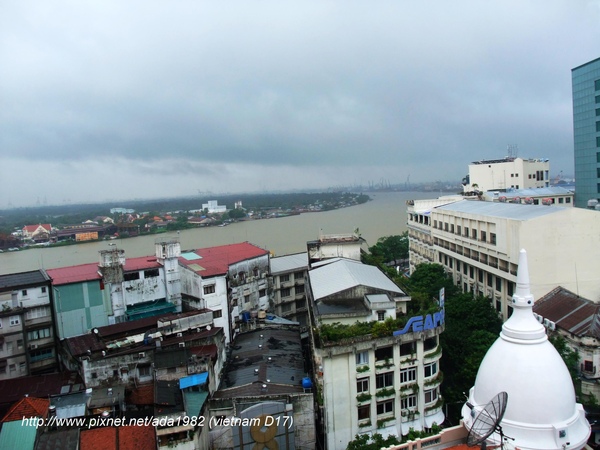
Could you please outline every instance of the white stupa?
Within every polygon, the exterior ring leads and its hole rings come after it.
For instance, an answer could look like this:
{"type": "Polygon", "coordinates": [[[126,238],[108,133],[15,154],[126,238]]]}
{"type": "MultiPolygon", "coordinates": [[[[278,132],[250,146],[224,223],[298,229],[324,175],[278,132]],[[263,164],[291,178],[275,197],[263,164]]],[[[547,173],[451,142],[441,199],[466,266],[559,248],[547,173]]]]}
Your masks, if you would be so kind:
{"type": "MultiPolygon", "coordinates": [[[[505,436],[510,438],[506,442],[511,444],[507,448],[517,448],[524,450],[580,449],[584,447],[590,434],[590,427],[581,404],[576,403],[575,392],[569,372],[560,355],[548,340],[545,329],[534,317],[532,309],[534,299],[530,292],[526,251],[520,250],[516,292],[512,298],[513,314],[504,324],[499,337],[488,351],[480,366],[474,386],[470,389],[468,403],[474,406],[472,410],[466,403],[462,409],[463,420],[467,429],[471,428],[474,418],[497,393],[504,391],[508,393],[507,407],[500,425],[505,436]]],[[[494,432],[488,439],[488,444],[500,444],[500,435],[494,432]]]]}

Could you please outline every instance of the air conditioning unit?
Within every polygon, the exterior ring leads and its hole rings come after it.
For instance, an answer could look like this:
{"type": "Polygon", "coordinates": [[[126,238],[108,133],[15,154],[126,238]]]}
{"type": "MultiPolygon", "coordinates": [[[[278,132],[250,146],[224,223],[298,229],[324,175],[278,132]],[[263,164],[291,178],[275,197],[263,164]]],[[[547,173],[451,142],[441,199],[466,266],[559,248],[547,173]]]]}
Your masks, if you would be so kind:
{"type": "Polygon", "coordinates": [[[180,348],[185,348],[185,344],[184,342],[180,342],[179,345],[180,348]]]}
{"type": "Polygon", "coordinates": [[[144,358],[145,356],[145,352],[139,352],[138,355],[139,358],[144,358]]]}
{"type": "Polygon", "coordinates": [[[182,337],[182,333],[180,332],[178,332],[176,336],[178,337],[182,337]]]}
{"type": "Polygon", "coordinates": [[[31,349],[36,349],[38,348],[38,344],[30,344],[29,347],[31,349]]]}

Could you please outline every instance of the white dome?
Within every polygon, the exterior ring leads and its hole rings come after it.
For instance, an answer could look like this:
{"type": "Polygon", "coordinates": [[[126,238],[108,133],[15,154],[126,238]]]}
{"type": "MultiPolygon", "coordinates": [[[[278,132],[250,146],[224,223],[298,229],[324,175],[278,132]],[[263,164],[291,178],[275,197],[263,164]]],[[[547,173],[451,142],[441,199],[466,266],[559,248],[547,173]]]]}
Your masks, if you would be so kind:
{"type": "MultiPolygon", "coordinates": [[[[507,407],[500,425],[505,436],[513,438],[512,444],[521,449],[578,449],[584,446],[590,434],[590,428],[581,405],[576,403],[575,393],[569,371],[553,345],[548,341],[544,327],[534,318],[532,310],[533,298],[530,293],[526,254],[522,249],[520,257],[516,292],[512,299],[513,313],[503,326],[500,336],[488,351],[480,366],[474,386],[470,391],[469,402],[473,407],[473,412],[466,404],[462,411],[465,424],[470,429],[474,418],[497,393],[504,391],[508,394],[507,407]]],[[[499,444],[499,434],[494,434],[488,439],[499,444]]]]}

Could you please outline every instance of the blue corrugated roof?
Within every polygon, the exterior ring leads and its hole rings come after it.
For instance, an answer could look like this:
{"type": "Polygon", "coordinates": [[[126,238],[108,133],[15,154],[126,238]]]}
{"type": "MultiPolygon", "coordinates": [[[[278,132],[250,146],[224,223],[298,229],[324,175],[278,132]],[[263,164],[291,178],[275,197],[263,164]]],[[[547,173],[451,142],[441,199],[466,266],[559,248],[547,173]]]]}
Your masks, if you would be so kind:
{"type": "Polygon", "coordinates": [[[184,388],[200,385],[206,383],[208,378],[208,372],[201,372],[203,373],[193,375],[179,379],[179,385],[180,389],[186,389],[184,388]]]}

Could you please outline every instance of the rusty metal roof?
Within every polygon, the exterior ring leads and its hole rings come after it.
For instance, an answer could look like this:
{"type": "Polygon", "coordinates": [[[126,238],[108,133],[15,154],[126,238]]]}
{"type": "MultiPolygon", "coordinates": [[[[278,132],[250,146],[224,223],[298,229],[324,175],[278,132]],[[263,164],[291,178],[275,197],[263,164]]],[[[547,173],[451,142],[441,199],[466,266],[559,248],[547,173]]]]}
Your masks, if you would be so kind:
{"type": "Polygon", "coordinates": [[[572,292],[559,286],[536,302],[533,308],[533,312],[555,323],[561,329],[580,337],[586,336],[600,338],[600,305],[583,298],[572,292]]]}

